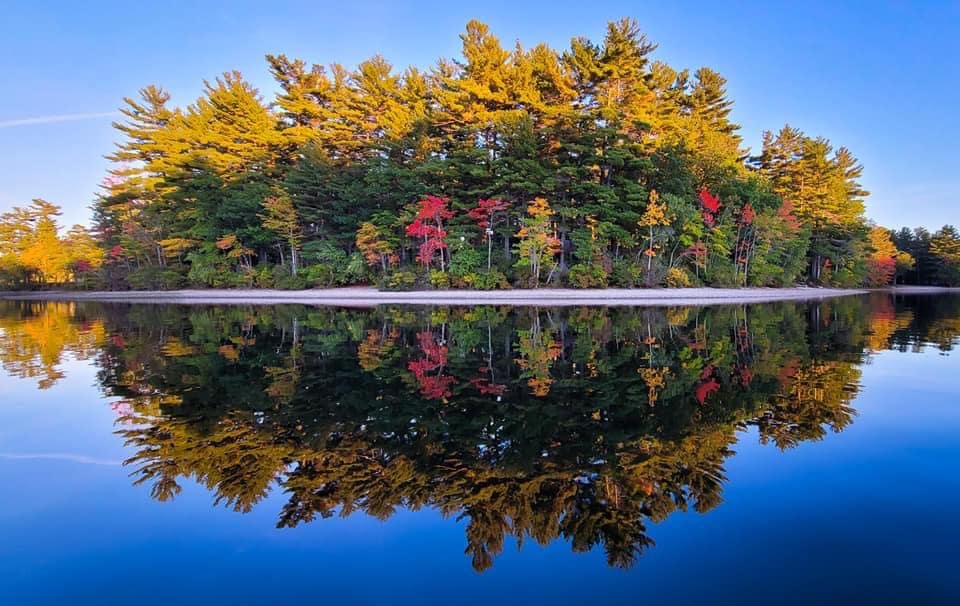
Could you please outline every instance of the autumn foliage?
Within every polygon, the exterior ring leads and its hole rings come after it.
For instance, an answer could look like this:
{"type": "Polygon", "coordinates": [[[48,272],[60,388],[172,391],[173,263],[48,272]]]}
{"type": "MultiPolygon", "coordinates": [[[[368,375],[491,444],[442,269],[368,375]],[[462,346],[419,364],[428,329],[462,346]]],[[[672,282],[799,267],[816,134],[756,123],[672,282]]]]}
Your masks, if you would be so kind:
{"type": "Polygon", "coordinates": [[[428,195],[418,203],[417,212],[413,221],[406,228],[406,234],[421,241],[419,246],[417,260],[425,266],[430,266],[439,252],[439,263],[441,271],[445,271],[446,266],[445,257],[445,252],[447,248],[447,232],[444,227],[444,222],[454,216],[453,212],[448,209],[449,198],[428,195]]]}
{"type": "Polygon", "coordinates": [[[710,193],[707,189],[702,189],[699,194],[699,199],[702,210],[704,223],[709,227],[714,227],[721,205],[719,197],[710,193]]]}
{"type": "Polygon", "coordinates": [[[407,367],[413,374],[420,388],[420,392],[426,399],[443,400],[452,396],[451,387],[458,382],[454,377],[444,374],[444,369],[447,363],[448,350],[447,346],[439,344],[431,331],[421,331],[417,336],[417,342],[421,357],[409,362],[407,367]]]}
{"type": "MultiPolygon", "coordinates": [[[[601,39],[573,38],[567,47],[504,45],[484,22],[469,21],[460,36],[460,52],[429,67],[399,69],[378,54],[350,68],[323,58],[315,63],[281,54],[266,56],[276,93],[267,98],[238,72],[229,70],[199,86],[196,100],[178,108],[164,88],[152,84],[123,99],[108,174],[93,204],[92,228],[61,233],[35,214],[50,215],[53,208],[17,208],[0,219],[0,282],[4,287],[61,284],[118,289],[205,287],[307,288],[376,283],[385,288],[502,288],[550,285],[582,288],[688,286],[788,286],[803,282],[833,286],[888,283],[890,261],[871,256],[860,161],[846,148],[788,126],[763,133],[760,149],[748,149],[733,115],[725,77],[706,66],[693,71],[663,63],[636,20],[610,21],[601,39]]],[[[899,236],[899,248],[918,263],[897,255],[901,279],[960,284],[960,234],[946,226],[936,236],[922,231],[899,236]]]]}

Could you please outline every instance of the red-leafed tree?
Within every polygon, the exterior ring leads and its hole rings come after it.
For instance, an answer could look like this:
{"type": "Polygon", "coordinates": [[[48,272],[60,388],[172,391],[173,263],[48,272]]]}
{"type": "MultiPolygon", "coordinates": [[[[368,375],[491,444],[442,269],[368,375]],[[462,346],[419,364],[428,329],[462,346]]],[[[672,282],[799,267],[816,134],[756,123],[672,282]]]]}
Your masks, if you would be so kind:
{"type": "Polygon", "coordinates": [[[709,365],[701,372],[700,381],[696,386],[694,391],[694,395],[699,404],[703,405],[709,396],[713,393],[719,390],[720,386],[719,382],[713,377],[714,369],[713,365],[709,365]]]}
{"type": "Polygon", "coordinates": [[[444,369],[447,363],[448,348],[436,341],[432,332],[428,330],[417,333],[418,345],[423,357],[408,362],[408,368],[414,375],[420,388],[421,395],[428,399],[446,399],[452,395],[451,386],[457,383],[456,378],[444,374],[444,369]]]}
{"type": "Polygon", "coordinates": [[[449,198],[428,195],[418,203],[418,211],[412,223],[407,226],[406,235],[421,239],[417,260],[427,266],[431,264],[435,255],[439,252],[439,263],[441,271],[446,271],[446,251],[448,247],[446,240],[447,234],[443,223],[455,215],[448,207],[449,198]]]}
{"type": "Polygon", "coordinates": [[[716,222],[716,216],[719,212],[721,204],[718,196],[712,194],[705,188],[700,191],[699,196],[705,224],[709,227],[713,227],[716,222]]]}
{"type": "Polygon", "coordinates": [[[778,210],[778,216],[782,219],[789,229],[795,232],[799,230],[801,226],[799,219],[794,213],[793,203],[785,199],[778,210]]]}
{"type": "Polygon", "coordinates": [[[474,387],[483,395],[492,395],[501,396],[507,390],[507,385],[495,383],[492,379],[492,368],[488,367],[482,367],[478,369],[479,375],[468,382],[474,387]]]}
{"type": "Polygon", "coordinates": [[[468,215],[475,220],[477,224],[484,232],[484,238],[487,243],[488,253],[487,268],[489,272],[491,267],[492,247],[492,237],[497,222],[506,218],[506,211],[510,208],[510,203],[506,201],[498,199],[479,199],[477,206],[468,211],[468,215]]]}

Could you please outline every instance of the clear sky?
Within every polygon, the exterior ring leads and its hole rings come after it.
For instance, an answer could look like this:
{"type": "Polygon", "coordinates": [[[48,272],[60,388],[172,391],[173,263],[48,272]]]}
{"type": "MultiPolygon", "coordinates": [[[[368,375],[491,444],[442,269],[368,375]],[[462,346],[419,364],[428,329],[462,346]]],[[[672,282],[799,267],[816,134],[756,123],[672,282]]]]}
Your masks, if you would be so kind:
{"type": "Polygon", "coordinates": [[[336,2],[213,2],[193,1],[142,2],[13,0],[3,4],[0,37],[0,212],[39,196],[65,207],[64,223],[88,222],[88,207],[108,165],[103,158],[116,138],[109,113],[145,84],[156,83],[170,90],[177,105],[186,105],[199,95],[203,80],[237,68],[269,99],[274,89],[262,55],[282,52],[314,63],[340,62],[350,66],[378,52],[398,67],[431,65],[438,57],[459,55],[459,33],[470,18],[485,20],[507,48],[519,39],[528,48],[541,40],[561,49],[576,35],[601,40],[606,22],[626,15],[636,18],[650,39],[660,44],[655,56],[678,68],[708,65],[727,77],[737,122],[747,143],[756,149],[762,131],[789,124],[849,147],[865,166],[864,185],[872,192],[867,205],[868,216],[887,226],[960,224],[955,197],[960,190],[960,1],[761,1],[723,2],[564,0],[545,1],[421,2],[343,0],[336,2]]]}

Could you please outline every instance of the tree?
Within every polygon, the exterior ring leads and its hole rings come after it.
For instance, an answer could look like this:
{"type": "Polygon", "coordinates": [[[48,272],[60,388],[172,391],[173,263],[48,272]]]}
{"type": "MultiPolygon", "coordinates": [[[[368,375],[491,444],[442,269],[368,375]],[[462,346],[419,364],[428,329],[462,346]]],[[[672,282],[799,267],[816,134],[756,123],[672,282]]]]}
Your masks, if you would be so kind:
{"type": "Polygon", "coordinates": [[[373,266],[379,264],[384,272],[386,272],[390,264],[396,260],[394,249],[388,241],[384,239],[378,227],[374,224],[370,222],[365,222],[361,226],[356,235],[356,245],[358,249],[364,257],[368,265],[373,266]]]}
{"type": "Polygon", "coordinates": [[[537,198],[528,204],[527,211],[527,216],[524,220],[522,226],[516,235],[519,240],[517,250],[519,257],[516,266],[522,268],[529,268],[531,280],[535,288],[539,286],[543,266],[550,266],[550,271],[545,281],[549,282],[556,268],[555,257],[559,252],[560,242],[554,235],[551,219],[554,213],[546,199],[542,198],[537,198]]]}
{"type": "Polygon", "coordinates": [[[98,235],[105,249],[120,246],[126,256],[133,258],[137,263],[165,265],[168,256],[164,254],[163,240],[169,239],[169,232],[174,226],[171,216],[176,212],[165,195],[171,191],[165,179],[173,167],[172,158],[183,151],[185,142],[174,134],[183,117],[181,111],[168,108],[170,94],[160,86],[150,85],[140,90],[138,99],[124,98],[125,106],[119,110],[126,117],[126,122],[114,122],[113,126],[124,138],[116,144],[117,150],[106,157],[114,164],[102,186],[103,191],[94,204],[94,219],[98,235]]]}
{"type": "Polygon", "coordinates": [[[882,227],[874,226],[869,233],[869,241],[872,251],[868,262],[867,285],[875,287],[886,286],[892,283],[897,271],[898,263],[906,263],[906,259],[898,257],[902,254],[896,247],[891,237],[890,231],[882,227]]]}
{"type": "MultiPolygon", "coordinates": [[[[263,202],[264,213],[260,215],[264,228],[273,231],[287,246],[290,253],[292,275],[297,276],[299,265],[299,254],[303,237],[301,225],[295,209],[289,196],[283,193],[277,196],[267,197],[263,202]]],[[[283,262],[282,245],[278,243],[278,248],[281,252],[281,265],[283,262]]]]}
{"type": "Polygon", "coordinates": [[[847,149],[842,147],[835,151],[829,141],[822,137],[814,139],[787,125],[774,137],[770,132],[764,133],[762,154],[754,160],[759,171],[771,181],[774,192],[792,204],[796,215],[811,232],[810,261],[810,280],[820,281],[828,260],[833,268],[851,270],[855,262],[857,242],[865,233],[863,213],[864,199],[868,194],[858,183],[864,169],[847,149]]]}
{"type": "Polygon", "coordinates": [[[447,232],[444,227],[444,222],[454,216],[453,212],[448,209],[449,199],[436,196],[428,195],[418,203],[417,212],[413,221],[406,228],[407,235],[422,240],[419,249],[417,260],[429,268],[435,255],[439,253],[440,272],[446,272],[445,252],[447,248],[447,232]]]}
{"type": "Polygon", "coordinates": [[[480,199],[476,207],[468,211],[468,215],[476,221],[478,227],[483,230],[484,238],[487,244],[487,270],[491,270],[492,244],[492,239],[497,222],[504,219],[506,213],[510,207],[509,202],[497,199],[480,199]]]}
{"type": "Polygon", "coordinates": [[[28,207],[16,207],[0,216],[0,272],[7,281],[20,285],[31,282],[42,284],[63,284],[73,281],[80,285],[85,285],[89,277],[101,264],[102,252],[90,233],[83,226],[75,225],[62,237],[56,220],[62,213],[60,207],[41,199],[34,199],[28,207]]]}
{"type": "Polygon", "coordinates": [[[931,236],[929,250],[934,260],[936,278],[940,284],[951,286],[960,285],[960,235],[952,225],[946,225],[931,236]]]}
{"type": "MultiPolygon", "coordinates": [[[[659,196],[656,190],[651,190],[647,207],[644,213],[638,222],[638,226],[647,228],[647,233],[648,247],[642,252],[647,258],[647,271],[648,281],[650,280],[653,259],[657,254],[657,239],[654,232],[659,232],[661,227],[669,226],[671,222],[668,218],[666,204],[660,201],[659,196]]],[[[655,285],[647,283],[651,286],[655,285]]]]}
{"type": "Polygon", "coordinates": [[[59,207],[41,199],[35,199],[27,209],[28,224],[24,227],[29,230],[19,244],[22,248],[19,253],[20,260],[29,270],[38,277],[41,284],[66,282],[67,273],[66,269],[68,258],[59,238],[59,227],[55,219],[62,214],[59,207]]]}

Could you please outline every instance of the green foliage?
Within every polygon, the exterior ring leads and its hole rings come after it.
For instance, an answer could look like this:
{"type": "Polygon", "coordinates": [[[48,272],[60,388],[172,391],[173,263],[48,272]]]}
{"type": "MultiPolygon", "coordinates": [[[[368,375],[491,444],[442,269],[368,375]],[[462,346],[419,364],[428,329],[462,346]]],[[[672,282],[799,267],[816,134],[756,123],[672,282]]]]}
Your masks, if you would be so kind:
{"type": "Polygon", "coordinates": [[[466,287],[481,290],[498,290],[509,289],[510,285],[506,276],[499,269],[494,268],[488,271],[484,270],[478,273],[471,273],[464,276],[463,282],[466,287]]]}
{"type": "Polygon", "coordinates": [[[206,245],[201,248],[188,254],[186,259],[189,263],[189,271],[186,277],[191,285],[218,288],[228,288],[248,286],[249,282],[246,276],[238,270],[233,268],[227,257],[219,253],[215,246],[206,245]]]}
{"type": "Polygon", "coordinates": [[[406,270],[399,270],[388,273],[382,287],[388,290],[399,291],[407,291],[416,288],[418,281],[418,277],[415,272],[406,270]]]}
{"type": "Polygon", "coordinates": [[[610,277],[611,285],[620,288],[631,288],[641,285],[644,268],[630,259],[622,258],[614,261],[612,271],[610,277]]]}
{"type": "Polygon", "coordinates": [[[134,270],[129,273],[127,277],[130,288],[137,290],[164,290],[175,289],[185,286],[187,279],[181,269],[149,265],[134,270]]]}
{"type": "Polygon", "coordinates": [[[571,267],[567,276],[568,283],[577,288],[602,288],[608,285],[608,275],[601,265],[595,264],[590,264],[578,263],[571,267]]]}
{"type": "Polygon", "coordinates": [[[449,289],[451,285],[450,274],[441,270],[431,269],[429,272],[429,283],[431,287],[439,289],[449,289]]]}
{"type": "Polygon", "coordinates": [[[482,271],[486,271],[486,254],[479,249],[469,245],[458,242],[451,246],[450,266],[449,271],[452,277],[462,279],[469,274],[477,274],[482,271]]]}

